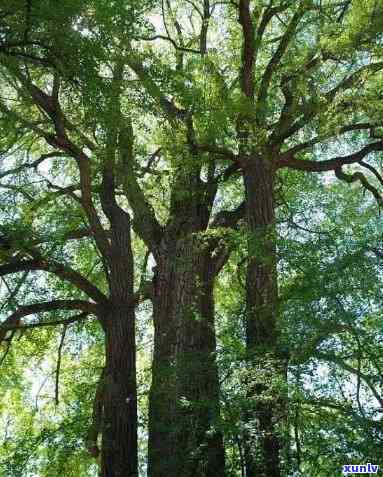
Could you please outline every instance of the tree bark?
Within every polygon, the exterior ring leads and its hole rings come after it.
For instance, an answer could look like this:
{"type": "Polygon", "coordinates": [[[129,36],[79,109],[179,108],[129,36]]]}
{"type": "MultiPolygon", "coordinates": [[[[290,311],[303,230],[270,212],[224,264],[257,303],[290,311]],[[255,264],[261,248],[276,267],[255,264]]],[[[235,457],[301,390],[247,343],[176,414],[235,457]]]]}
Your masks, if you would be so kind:
{"type": "Polygon", "coordinates": [[[136,375],[135,319],[134,266],[131,242],[131,222],[129,214],[117,204],[114,192],[115,188],[113,164],[108,156],[104,166],[101,200],[102,208],[110,223],[111,228],[110,243],[104,258],[107,269],[107,274],[110,296],[109,305],[105,311],[102,321],[105,333],[105,351],[106,359],[104,376],[101,469],[102,477],[138,477],[137,436],[137,398],[136,375]]]}
{"type": "Polygon", "coordinates": [[[246,334],[249,365],[259,374],[248,387],[250,405],[247,417],[256,426],[254,439],[247,435],[246,453],[246,477],[277,477],[281,476],[280,453],[282,446],[282,440],[280,432],[281,418],[283,414],[283,392],[279,385],[285,377],[285,365],[278,350],[278,299],[275,238],[274,170],[272,161],[267,158],[253,157],[244,164],[243,173],[247,204],[246,210],[248,233],[248,259],[246,285],[246,334]]]}
{"type": "Polygon", "coordinates": [[[215,359],[215,344],[213,287],[215,274],[212,269],[210,253],[202,248],[197,238],[191,235],[177,240],[171,240],[166,244],[157,264],[153,298],[155,334],[152,385],[150,395],[149,438],[149,466],[148,473],[149,477],[208,476],[224,475],[224,452],[222,435],[213,429],[219,416],[219,389],[218,374],[215,359]]]}
{"type": "Polygon", "coordinates": [[[202,405],[199,417],[200,424],[201,442],[205,438],[206,443],[205,458],[201,459],[201,462],[207,462],[207,467],[204,473],[195,472],[194,475],[203,475],[207,477],[225,476],[225,453],[222,432],[216,426],[220,418],[219,392],[220,393],[218,370],[216,360],[215,308],[214,297],[214,283],[218,270],[208,251],[203,258],[203,259],[200,277],[201,291],[198,295],[199,300],[198,305],[201,318],[198,334],[200,355],[200,365],[198,370],[202,379],[199,382],[200,387],[197,391],[196,399],[199,399],[202,405]],[[206,427],[209,431],[209,426],[212,426],[211,432],[206,436],[206,427]]]}
{"type": "Polygon", "coordinates": [[[201,163],[192,149],[190,167],[181,166],[175,175],[170,204],[169,219],[160,243],[156,250],[156,265],[153,286],[154,351],[149,409],[148,477],[192,477],[215,475],[224,475],[224,453],[222,437],[213,429],[219,414],[219,386],[217,369],[215,361],[215,345],[213,284],[216,273],[211,254],[214,247],[207,237],[201,237],[208,227],[212,206],[217,189],[214,180],[214,159],[209,163],[208,182],[201,181],[201,163]]]}
{"type": "Polygon", "coordinates": [[[134,308],[130,306],[120,306],[109,313],[105,321],[106,364],[104,382],[103,407],[102,442],[102,477],[137,477],[137,402],[136,379],[135,350],[135,331],[134,308]]]}

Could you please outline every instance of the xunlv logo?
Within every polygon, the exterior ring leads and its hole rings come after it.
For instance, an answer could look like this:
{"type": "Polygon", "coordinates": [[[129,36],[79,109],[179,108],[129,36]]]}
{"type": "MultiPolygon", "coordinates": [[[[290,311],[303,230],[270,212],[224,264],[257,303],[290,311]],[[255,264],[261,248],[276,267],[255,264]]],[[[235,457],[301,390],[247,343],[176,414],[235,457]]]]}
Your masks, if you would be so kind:
{"type": "Polygon", "coordinates": [[[372,473],[376,474],[377,473],[379,469],[379,465],[374,465],[369,463],[365,465],[344,465],[343,468],[343,474],[350,474],[357,473],[355,474],[365,473],[367,474],[372,473]]]}

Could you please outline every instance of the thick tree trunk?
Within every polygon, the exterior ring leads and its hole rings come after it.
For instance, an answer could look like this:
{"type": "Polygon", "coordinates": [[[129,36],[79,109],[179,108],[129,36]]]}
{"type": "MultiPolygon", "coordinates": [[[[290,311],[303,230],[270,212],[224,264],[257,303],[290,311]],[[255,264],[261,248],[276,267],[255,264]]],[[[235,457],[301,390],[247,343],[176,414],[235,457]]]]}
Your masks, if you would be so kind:
{"type": "Polygon", "coordinates": [[[277,273],[276,266],[274,185],[274,172],[271,160],[256,157],[244,165],[244,180],[247,203],[248,249],[248,259],[246,289],[246,326],[247,346],[249,362],[256,372],[255,381],[249,387],[249,399],[253,404],[252,421],[256,426],[256,439],[248,439],[246,451],[246,477],[279,477],[281,473],[280,457],[282,440],[280,432],[284,398],[280,384],[285,375],[284,366],[278,351],[278,333],[277,329],[278,311],[277,273]]]}
{"type": "Polygon", "coordinates": [[[135,330],[134,307],[121,304],[110,312],[105,320],[106,356],[106,364],[104,382],[103,409],[102,442],[102,477],[137,477],[137,404],[136,381],[135,350],[135,330]]]}
{"type": "Polygon", "coordinates": [[[134,266],[131,242],[131,225],[130,216],[122,209],[117,204],[114,193],[114,171],[110,159],[105,164],[105,168],[103,172],[103,188],[101,196],[101,201],[104,212],[108,218],[111,226],[110,244],[104,259],[108,269],[108,277],[110,296],[110,304],[105,311],[103,319],[103,325],[105,333],[105,352],[106,360],[104,374],[101,471],[102,477],[138,477],[137,436],[137,399],[136,376],[135,319],[135,303],[133,283],[134,279],[134,266]]]}
{"type": "Polygon", "coordinates": [[[223,440],[223,436],[220,430],[215,428],[220,418],[219,394],[220,390],[218,371],[216,360],[215,308],[214,297],[214,284],[216,275],[218,271],[210,256],[209,252],[205,252],[202,263],[200,278],[200,285],[201,289],[198,295],[199,300],[198,307],[201,318],[198,335],[199,339],[198,347],[201,353],[199,371],[202,378],[199,382],[200,387],[195,400],[199,399],[201,404],[201,410],[199,418],[200,422],[201,441],[205,438],[207,447],[206,450],[206,457],[200,462],[207,462],[206,472],[195,474],[210,477],[224,476],[225,470],[225,456],[223,440]],[[205,434],[207,427],[210,431],[208,435],[205,434]],[[208,428],[213,425],[213,430],[208,428]]]}
{"type": "Polygon", "coordinates": [[[200,248],[196,238],[189,236],[167,244],[157,264],[153,301],[155,334],[152,384],[150,396],[149,437],[149,463],[148,476],[155,477],[224,476],[224,454],[222,436],[212,429],[219,415],[219,391],[218,375],[215,360],[215,342],[213,289],[214,275],[209,265],[210,255],[200,248]]]}

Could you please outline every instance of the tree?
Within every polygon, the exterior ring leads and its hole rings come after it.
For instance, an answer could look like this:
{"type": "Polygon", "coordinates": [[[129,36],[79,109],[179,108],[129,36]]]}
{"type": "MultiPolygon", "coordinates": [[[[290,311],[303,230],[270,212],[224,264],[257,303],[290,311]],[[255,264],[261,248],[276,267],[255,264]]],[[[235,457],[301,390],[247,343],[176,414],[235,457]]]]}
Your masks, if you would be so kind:
{"type": "Polygon", "coordinates": [[[382,205],[379,187],[383,182],[375,159],[383,148],[378,90],[382,80],[380,2],[366,1],[363,10],[351,2],[288,1],[223,3],[199,2],[143,2],[139,5],[123,2],[62,2],[58,9],[49,2],[15,2],[1,12],[1,71],[5,98],[0,102],[5,149],[10,150],[19,163],[1,175],[15,177],[53,160],[61,164],[54,183],[45,177],[41,186],[25,180],[14,192],[26,211],[11,218],[2,233],[2,275],[36,271],[52,274],[73,288],[55,293],[53,300],[19,306],[1,326],[5,340],[13,329],[30,326],[20,321],[27,315],[55,310],[81,310],[80,315],[55,322],[65,327],[89,314],[96,316],[105,334],[105,369],[100,378],[89,439],[92,454],[97,454],[98,435],[102,434],[102,475],[137,475],[137,409],[135,333],[135,308],[142,299],[150,298],[153,306],[154,347],[149,409],[148,475],[225,475],[225,454],[220,426],[219,380],[216,364],[214,282],[234,247],[229,235],[238,228],[246,234],[246,361],[250,370],[268,368],[267,379],[247,381],[245,422],[256,430],[248,433],[244,453],[246,475],[282,475],[288,449],[288,412],[287,373],[290,353],[281,339],[282,315],[279,304],[278,221],[280,197],[289,192],[283,182],[292,170],[314,173],[332,172],[345,183],[359,183],[382,205]],[[43,226],[52,223],[39,217],[43,199],[65,204],[83,226],[61,230],[45,239],[43,226]],[[99,257],[101,268],[96,283],[77,270],[78,256],[70,250],[72,239],[88,240],[91,258],[99,257]],[[142,276],[150,275],[134,291],[135,267],[141,254],[132,249],[132,229],[146,250],[142,276]],[[27,152],[17,159],[15,147],[27,152]],[[233,197],[227,208],[223,195],[233,197]],[[69,259],[56,257],[60,249],[69,259]]]}
{"type": "MultiPolygon", "coordinates": [[[[262,9],[255,7],[259,23],[255,26],[250,9],[250,1],[239,2],[239,20],[243,33],[243,51],[241,77],[241,91],[248,101],[248,111],[240,116],[237,128],[239,152],[235,162],[242,168],[246,194],[247,225],[249,234],[246,302],[247,342],[250,354],[272,355],[274,375],[285,375],[286,364],[280,349],[277,330],[279,325],[275,236],[275,185],[277,171],[284,168],[315,172],[334,171],[337,177],[349,183],[359,181],[372,192],[380,205],[383,201],[378,191],[360,171],[349,175],[341,170],[345,165],[358,163],[364,166],[363,159],[372,152],[382,150],[382,141],[369,142],[354,153],[325,160],[315,161],[304,157],[314,146],[353,130],[375,129],[372,123],[359,123],[357,116],[350,120],[346,115],[355,104],[355,86],[363,75],[364,82],[381,70],[382,63],[373,60],[368,64],[361,63],[345,51],[326,51],[323,40],[316,30],[312,46],[300,36],[299,28],[307,30],[310,37],[308,25],[314,23],[321,32],[326,15],[336,15],[338,7],[333,8],[330,4],[318,5],[314,2],[301,2],[292,9],[288,2],[274,7],[270,4],[262,9]],[[257,76],[257,58],[261,62],[262,47],[265,43],[266,28],[273,19],[283,23],[277,45],[269,54],[264,67],[257,76]],[[326,87],[326,80],[334,81],[333,77],[328,77],[328,62],[337,62],[346,56],[353,67],[352,73],[345,73],[326,87]],[[341,126],[333,132],[323,125],[324,120],[328,122],[336,120],[341,126]],[[299,59],[292,68],[286,57],[295,53],[299,59]],[[309,136],[306,141],[299,138],[300,133],[304,138],[305,132],[309,136]],[[320,82],[315,81],[314,72],[319,76],[320,82]],[[299,55],[300,46],[304,52],[304,56],[299,55]],[[279,13],[284,15],[284,22],[279,17],[279,13]],[[277,96],[283,92],[283,101],[277,96]]],[[[283,392],[274,398],[273,409],[260,398],[255,407],[261,434],[261,458],[258,462],[252,455],[248,456],[246,465],[247,475],[281,475],[280,452],[282,448],[281,438],[278,434],[278,425],[284,405],[283,392]]],[[[338,22],[342,23],[345,11],[351,6],[348,2],[342,5],[338,22]]]]}
{"type": "MultiPolygon", "coordinates": [[[[80,203],[89,225],[85,235],[93,237],[105,271],[110,300],[100,292],[100,308],[93,311],[103,315],[101,321],[106,337],[106,368],[100,380],[100,388],[97,392],[94,413],[95,420],[90,431],[91,453],[97,454],[97,438],[102,417],[102,471],[104,475],[136,475],[136,396],[135,383],[134,308],[138,298],[133,292],[133,261],[130,243],[130,215],[116,202],[116,186],[122,187],[134,212],[134,226],[158,263],[152,293],[156,334],[155,343],[160,340],[160,350],[156,344],[151,404],[151,433],[150,442],[154,441],[154,450],[150,447],[149,471],[152,464],[158,467],[171,466],[176,474],[185,463],[173,456],[180,454],[184,460],[193,447],[206,441],[205,432],[218,417],[218,379],[213,356],[215,347],[212,292],[213,280],[226,254],[221,249],[215,259],[210,255],[219,244],[215,238],[209,243],[197,246],[184,240],[186,228],[185,221],[191,219],[183,205],[190,197],[180,197],[183,187],[189,183],[189,173],[193,176],[193,184],[202,191],[189,190],[196,215],[190,225],[193,232],[205,229],[216,190],[213,168],[206,186],[197,176],[203,163],[194,170],[181,172],[177,167],[174,173],[174,191],[171,198],[170,214],[166,228],[160,225],[141,191],[134,168],[134,134],[129,113],[122,114],[121,97],[125,63],[116,56],[106,67],[112,67],[111,79],[100,78],[91,85],[83,77],[85,88],[74,91],[73,102],[77,102],[95,86],[101,90],[106,111],[94,111],[94,104],[87,104],[82,117],[99,112],[87,131],[80,130],[80,143],[85,139],[87,152],[76,144],[77,116],[71,117],[70,102],[64,105],[60,95],[65,83],[57,58],[39,58],[38,67],[42,64],[42,81],[52,81],[51,92],[46,92],[36,84],[30,74],[36,59],[12,49],[15,42],[9,41],[5,50],[5,67],[15,80],[20,95],[27,95],[32,103],[51,121],[53,132],[36,127],[19,112],[12,111],[4,104],[3,113],[9,117],[60,152],[48,154],[9,173],[18,172],[24,168],[36,167],[44,160],[61,154],[75,159],[79,173],[81,197],[75,196],[76,186],[69,186],[62,192],[80,203]],[[194,408],[190,436],[184,436],[189,412],[175,409],[181,397],[192,400],[194,408]],[[179,358],[185,359],[193,351],[197,362],[191,366],[186,379],[180,373],[179,358]],[[178,256],[186,245],[190,256],[197,251],[199,262],[184,263],[178,256]],[[191,333],[185,318],[196,313],[201,316],[192,326],[202,330],[191,333]],[[172,364],[173,359],[176,363],[173,378],[162,377],[164,365],[172,364]],[[195,400],[213,402],[212,411],[205,406],[199,409],[194,405],[195,400]],[[194,379],[196,366],[207,369],[206,377],[194,379]],[[27,56],[33,65],[23,66],[8,56],[15,56],[23,61],[27,56]],[[104,217],[108,219],[110,227],[106,230],[96,201],[100,203],[104,217]],[[197,278],[206,287],[201,291],[196,290],[197,278]],[[121,410],[127,407],[132,409],[122,420],[121,410]],[[93,190],[97,174],[101,174],[102,180],[93,190]],[[173,340],[179,342],[181,348],[175,354],[173,340]],[[117,185],[117,169],[122,175],[121,183],[117,185]],[[176,449],[173,442],[175,438],[179,441],[176,449]]],[[[73,30],[76,18],[88,23],[91,29],[92,15],[86,18],[86,11],[69,6],[64,10],[68,26],[68,37],[77,40],[80,48],[92,47],[91,55],[81,58],[93,65],[96,60],[103,61],[104,45],[83,38],[73,30]]],[[[37,249],[32,256],[41,261],[3,267],[3,274],[26,270],[51,270],[57,265],[59,277],[78,276],[78,281],[88,290],[93,286],[73,270],[62,270],[62,264],[46,261],[37,249]]],[[[224,465],[222,438],[214,433],[208,438],[207,451],[210,460],[209,469],[224,465]]],[[[25,312],[29,313],[73,306],[56,300],[52,303],[33,304],[33,308],[19,310],[7,320],[4,328],[25,312]]],[[[122,40],[114,29],[110,34],[107,24],[96,24],[119,46],[122,40]]],[[[132,55],[128,62],[138,75],[143,73],[142,63],[132,55]]],[[[169,101],[163,100],[163,106],[171,120],[178,112],[169,101]]],[[[49,9],[40,13],[51,28],[58,17],[51,17],[49,9]]],[[[221,226],[234,221],[236,212],[220,216],[221,226]]],[[[55,43],[50,48],[50,53],[69,46],[55,43]]],[[[67,75],[79,73],[72,64],[74,71],[65,69],[67,75]]],[[[82,237],[82,231],[74,231],[69,234],[82,237]]],[[[149,86],[157,93],[155,85],[149,80],[149,86]]],[[[196,465],[193,457],[191,473],[196,465]]],[[[104,11],[101,6],[95,16],[104,11]]],[[[155,472],[169,472],[166,468],[155,472]]]]}
{"type": "MultiPolygon", "coordinates": [[[[32,42],[33,47],[43,51],[42,72],[33,68],[35,61],[39,67],[41,55],[23,56],[6,49],[3,58],[3,72],[12,82],[23,104],[21,109],[9,109],[5,101],[1,107],[4,120],[11,119],[18,129],[17,140],[21,135],[28,143],[26,161],[15,170],[7,171],[2,176],[32,167],[37,168],[43,161],[52,157],[74,159],[80,183],[63,188],[57,187],[54,194],[68,196],[75,205],[71,210],[87,222],[86,228],[65,231],[64,238],[92,236],[102,263],[105,293],[80,273],[71,268],[69,264],[54,259],[42,250],[40,239],[30,242],[19,239],[19,231],[4,230],[4,236],[13,253],[8,252],[9,261],[1,266],[1,276],[22,271],[41,271],[52,273],[74,287],[70,294],[81,295],[81,299],[65,300],[55,299],[51,301],[35,303],[21,307],[3,323],[2,339],[9,330],[23,328],[21,319],[28,315],[55,310],[78,310],[82,312],[79,316],[51,324],[61,324],[65,326],[90,314],[98,319],[105,333],[105,369],[101,377],[94,407],[94,421],[89,432],[89,450],[93,455],[98,456],[98,438],[102,421],[102,475],[137,475],[137,410],[135,350],[135,309],[137,298],[133,291],[134,272],[131,245],[131,217],[116,201],[116,176],[117,124],[113,121],[102,125],[106,140],[100,148],[90,139],[86,140],[88,152],[78,145],[77,127],[69,119],[60,103],[64,81],[58,70],[53,50],[59,47],[49,35],[49,30],[56,28],[58,17],[52,13],[51,5],[41,5],[37,11],[31,3],[26,20],[28,28],[23,37],[48,35],[49,46],[40,47],[40,41],[32,42]],[[42,145],[37,143],[42,140],[54,150],[29,164],[31,149],[38,150],[42,145]],[[108,230],[102,220],[94,196],[94,166],[101,176],[96,197],[110,226],[108,230]],[[90,154],[98,148],[100,160],[97,165],[91,163],[90,154]],[[30,61],[32,65],[19,61],[19,56],[30,61]],[[45,47],[52,57],[44,59],[45,47]],[[41,20],[46,23],[39,32],[41,20]],[[81,196],[75,194],[78,189],[81,196]]],[[[74,6],[69,3],[58,12],[64,24],[64,31],[73,39],[76,35],[73,25],[83,5],[74,6]]],[[[116,72],[111,81],[111,93],[104,99],[111,115],[118,97],[116,72]]],[[[32,199],[29,209],[32,216],[29,220],[27,232],[35,234],[34,220],[41,203],[32,199]]],[[[10,20],[16,22],[23,18],[24,11],[17,1],[10,20]]],[[[85,139],[88,131],[81,131],[80,136],[85,139]]],[[[25,216],[15,222],[25,222],[25,216]]],[[[45,195],[50,201],[52,192],[45,195]]],[[[48,187],[56,188],[46,181],[48,187]]]]}

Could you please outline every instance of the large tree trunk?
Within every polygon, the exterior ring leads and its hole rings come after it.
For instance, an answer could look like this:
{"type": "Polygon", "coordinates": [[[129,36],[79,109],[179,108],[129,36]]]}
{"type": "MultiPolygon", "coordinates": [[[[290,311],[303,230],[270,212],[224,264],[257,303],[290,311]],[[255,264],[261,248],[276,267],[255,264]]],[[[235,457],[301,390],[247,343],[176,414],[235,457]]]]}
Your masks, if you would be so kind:
{"type": "Polygon", "coordinates": [[[106,162],[103,174],[103,188],[101,196],[101,201],[104,212],[109,220],[111,227],[110,245],[104,260],[108,270],[108,277],[110,296],[110,304],[105,311],[103,318],[103,325],[105,333],[105,349],[106,361],[103,380],[102,452],[101,459],[101,477],[138,477],[137,456],[137,404],[135,326],[134,267],[131,240],[131,224],[130,217],[116,202],[114,192],[114,172],[111,164],[106,162]]]}
{"type": "Polygon", "coordinates": [[[199,417],[201,435],[199,441],[206,442],[205,455],[199,462],[206,462],[207,466],[206,470],[195,474],[210,477],[224,476],[225,468],[225,456],[222,431],[214,429],[220,418],[219,394],[220,390],[218,371],[216,360],[215,308],[214,297],[214,284],[218,269],[208,250],[206,251],[201,264],[200,283],[201,290],[198,294],[198,308],[201,319],[198,331],[198,349],[200,350],[198,372],[201,377],[195,400],[200,400],[201,407],[199,417]],[[207,435],[206,430],[210,431],[207,435]]]}
{"type": "Polygon", "coordinates": [[[281,473],[280,457],[282,438],[280,433],[284,399],[281,384],[285,375],[285,366],[281,359],[278,349],[278,302],[275,233],[274,174],[272,160],[254,157],[244,165],[244,180],[247,204],[248,248],[248,260],[246,286],[246,333],[249,364],[253,367],[255,378],[249,386],[249,400],[253,405],[250,409],[252,423],[256,426],[255,439],[248,438],[246,453],[246,477],[279,477],[281,473]]]}
{"type": "Polygon", "coordinates": [[[120,304],[108,314],[105,321],[106,355],[106,363],[104,381],[102,440],[102,477],[137,477],[137,404],[136,381],[135,348],[135,331],[134,306],[120,304]]]}
{"type": "Polygon", "coordinates": [[[155,335],[152,383],[150,398],[149,437],[149,463],[148,476],[155,477],[224,476],[224,454],[222,438],[219,432],[210,432],[215,424],[219,414],[218,375],[215,360],[215,344],[213,287],[214,275],[209,265],[210,255],[203,250],[195,237],[190,235],[181,239],[171,240],[166,244],[157,264],[153,298],[155,335]]]}

